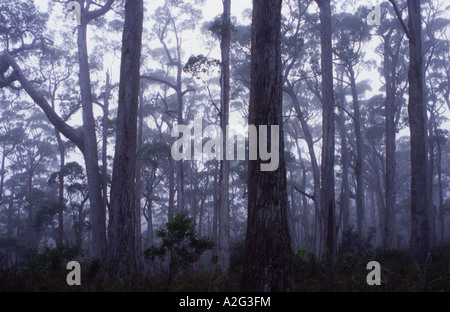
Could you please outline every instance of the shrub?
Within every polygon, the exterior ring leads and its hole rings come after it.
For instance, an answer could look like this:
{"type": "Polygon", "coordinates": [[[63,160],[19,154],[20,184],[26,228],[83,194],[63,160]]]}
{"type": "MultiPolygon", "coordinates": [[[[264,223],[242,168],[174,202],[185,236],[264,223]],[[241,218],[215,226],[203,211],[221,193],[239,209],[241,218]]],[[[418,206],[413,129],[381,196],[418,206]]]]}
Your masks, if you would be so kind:
{"type": "Polygon", "coordinates": [[[162,272],[167,275],[169,279],[167,289],[167,291],[174,276],[175,276],[198,260],[205,251],[213,248],[213,242],[207,237],[197,237],[199,236],[195,229],[195,220],[191,218],[185,213],[175,215],[173,222],[168,222],[164,228],[158,229],[156,235],[161,241],[161,246],[153,246],[144,251],[145,258],[154,262],[158,261],[162,272]]]}

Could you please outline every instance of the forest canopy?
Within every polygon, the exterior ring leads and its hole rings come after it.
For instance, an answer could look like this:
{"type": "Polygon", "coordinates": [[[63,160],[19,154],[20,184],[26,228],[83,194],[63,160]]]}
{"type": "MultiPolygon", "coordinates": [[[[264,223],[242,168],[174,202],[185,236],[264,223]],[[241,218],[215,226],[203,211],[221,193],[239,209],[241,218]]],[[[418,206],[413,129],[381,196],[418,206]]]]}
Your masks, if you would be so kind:
{"type": "Polygon", "coordinates": [[[446,0],[389,0],[373,6],[365,1],[298,0],[210,1],[198,0],[0,1],[0,290],[17,287],[31,274],[45,288],[65,289],[65,281],[46,284],[38,277],[50,272],[65,272],[67,262],[79,261],[93,290],[108,290],[108,277],[121,287],[136,286],[136,278],[146,279],[140,287],[146,290],[181,290],[190,276],[218,276],[206,290],[276,291],[327,290],[367,290],[368,285],[348,282],[325,285],[325,268],[346,276],[345,262],[362,267],[353,271],[365,282],[367,263],[375,260],[389,267],[391,282],[384,290],[450,290],[448,263],[450,256],[450,7],[446,0]],[[436,260],[429,277],[399,277],[397,260],[422,273],[434,255],[436,260]]]}

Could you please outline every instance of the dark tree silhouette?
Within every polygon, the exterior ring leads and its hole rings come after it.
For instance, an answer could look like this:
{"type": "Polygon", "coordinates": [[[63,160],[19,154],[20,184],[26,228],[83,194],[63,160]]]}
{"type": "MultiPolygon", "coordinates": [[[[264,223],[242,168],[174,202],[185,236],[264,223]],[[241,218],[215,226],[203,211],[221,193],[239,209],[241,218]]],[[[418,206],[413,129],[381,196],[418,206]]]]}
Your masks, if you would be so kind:
{"type": "Polygon", "coordinates": [[[280,159],[278,171],[270,172],[261,172],[261,158],[256,161],[249,161],[248,176],[248,219],[246,248],[241,291],[260,291],[271,292],[292,291],[291,270],[292,253],[287,218],[287,211],[288,207],[286,173],[284,155],[284,142],[282,112],[282,76],[281,53],[281,0],[270,0],[266,1],[254,0],[253,6],[250,106],[249,113],[249,124],[254,126],[267,125],[270,129],[271,125],[279,125],[279,147],[280,159]]]}

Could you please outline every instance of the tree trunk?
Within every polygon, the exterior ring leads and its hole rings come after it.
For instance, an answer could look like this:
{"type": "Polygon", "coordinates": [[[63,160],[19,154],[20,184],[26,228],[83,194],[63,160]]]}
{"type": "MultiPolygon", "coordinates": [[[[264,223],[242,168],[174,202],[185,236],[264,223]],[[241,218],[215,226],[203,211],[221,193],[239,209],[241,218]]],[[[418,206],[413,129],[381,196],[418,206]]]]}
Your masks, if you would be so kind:
{"type": "Polygon", "coordinates": [[[79,79],[83,112],[83,146],[88,185],[91,217],[92,231],[93,257],[101,260],[102,262],[106,261],[107,246],[106,231],[106,212],[103,207],[102,182],[98,160],[98,152],[96,132],[91,90],[91,85],[89,64],[87,46],[87,24],[83,23],[78,29],[78,39],[79,75],[79,79]]]}
{"type": "MultiPolygon", "coordinates": [[[[220,215],[219,222],[219,242],[218,263],[219,269],[222,273],[227,274],[230,267],[230,222],[229,189],[230,162],[226,157],[226,149],[223,149],[223,159],[220,163],[219,183],[220,187],[219,196],[219,211],[220,215]]],[[[221,111],[220,126],[225,137],[227,137],[227,128],[229,121],[230,87],[230,57],[231,35],[231,0],[222,0],[224,9],[222,20],[222,26],[223,24],[221,48],[222,58],[221,89],[221,111]]]]}
{"type": "MultiPolygon", "coordinates": [[[[253,0],[253,9],[251,72],[251,90],[249,114],[249,124],[258,127],[262,125],[269,126],[279,126],[279,166],[277,170],[272,172],[261,172],[262,159],[255,161],[250,160],[248,164],[248,218],[246,248],[241,288],[242,291],[253,292],[257,291],[272,292],[293,291],[293,284],[291,277],[291,270],[292,254],[288,224],[288,210],[286,172],[284,156],[284,137],[282,113],[282,85],[281,40],[281,0],[271,0],[265,1],[253,0]]],[[[268,145],[271,145],[270,134],[268,145]]]]}
{"type": "MultiPolygon", "coordinates": [[[[136,198],[135,206],[136,216],[136,255],[137,267],[140,272],[143,268],[143,243],[142,239],[141,218],[141,213],[142,181],[141,177],[142,163],[141,157],[137,157],[136,162],[136,192],[135,190],[136,198]]],[[[138,119],[137,142],[137,146],[136,150],[138,151],[142,148],[143,144],[143,138],[144,116],[144,90],[142,84],[139,93],[139,106],[138,119]]]]}
{"type": "Polygon", "coordinates": [[[363,147],[364,145],[362,133],[360,105],[359,102],[355,75],[353,67],[350,65],[349,74],[353,103],[353,109],[354,113],[353,115],[356,143],[356,162],[355,166],[356,186],[356,209],[357,231],[359,237],[362,238],[365,234],[365,207],[364,184],[364,151],[363,147]]]}
{"type": "Polygon", "coordinates": [[[111,210],[109,226],[109,263],[111,271],[111,276],[123,280],[136,270],[136,256],[135,226],[136,222],[135,207],[136,200],[135,187],[138,109],[139,103],[140,73],[140,65],[143,25],[143,0],[127,0],[125,6],[125,20],[122,44],[122,56],[117,127],[116,134],[116,144],[111,193],[111,210]]]}
{"type": "Polygon", "coordinates": [[[440,231],[440,242],[442,245],[445,241],[445,220],[444,199],[444,193],[442,177],[443,172],[442,171],[442,144],[441,140],[443,140],[439,137],[438,136],[437,147],[437,171],[438,177],[439,199],[439,209],[440,231]]]}
{"type": "Polygon", "coordinates": [[[427,185],[428,189],[428,199],[427,197],[429,212],[429,218],[430,240],[430,245],[435,247],[436,241],[436,231],[435,212],[436,210],[433,201],[433,191],[434,175],[435,153],[435,145],[436,135],[434,132],[434,128],[435,118],[433,110],[431,110],[430,114],[428,138],[428,149],[429,153],[427,185]]]}
{"type": "Polygon", "coordinates": [[[345,232],[349,230],[349,208],[350,202],[349,169],[349,160],[347,140],[346,133],[344,113],[343,110],[340,110],[340,117],[339,115],[340,122],[338,123],[340,132],[341,148],[341,160],[342,176],[340,200],[340,206],[342,218],[342,231],[345,232]]]}
{"type": "Polygon", "coordinates": [[[5,176],[6,172],[5,174],[6,155],[7,157],[6,148],[6,143],[3,144],[2,155],[1,169],[0,176],[0,201],[2,200],[3,196],[4,182],[5,176]]]}
{"type": "Polygon", "coordinates": [[[333,65],[331,11],[330,0],[316,0],[320,8],[321,34],[322,93],[323,117],[323,137],[321,187],[321,201],[322,227],[322,244],[324,248],[320,250],[319,255],[320,259],[326,253],[333,262],[336,256],[335,211],[335,179],[334,175],[335,151],[334,95],[333,80],[333,65]]]}
{"type": "Polygon", "coordinates": [[[395,223],[395,216],[394,212],[395,206],[396,187],[395,183],[396,173],[396,126],[395,122],[396,108],[395,101],[396,89],[395,76],[397,72],[396,69],[396,59],[390,58],[391,52],[391,39],[392,31],[384,39],[384,72],[386,87],[385,116],[386,120],[386,180],[385,203],[385,208],[382,232],[381,233],[381,239],[382,247],[386,249],[391,249],[396,246],[395,241],[394,229],[395,223]]]}
{"type": "Polygon", "coordinates": [[[218,252],[219,240],[218,242],[219,237],[218,233],[219,217],[219,208],[218,199],[220,191],[219,186],[219,181],[218,183],[219,177],[220,165],[218,161],[214,161],[214,181],[213,186],[214,190],[213,195],[213,227],[212,225],[213,236],[212,234],[214,244],[215,246],[213,252],[213,258],[217,258],[218,261],[218,256],[219,250],[218,252]]]}
{"type": "Polygon", "coordinates": [[[101,173],[102,177],[103,207],[103,211],[107,211],[108,203],[108,142],[108,134],[109,112],[109,100],[111,93],[111,85],[110,76],[107,72],[106,79],[105,94],[103,106],[103,118],[102,141],[102,169],[101,173]]]}
{"type": "Polygon", "coordinates": [[[8,208],[8,223],[7,236],[8,238],[12,238],[13,236],[13,225],[14,205],[15,187],[16,186],[12,186],[11,191],[8,208]]]}
{"type": "Polygon", "coordinates": [[[420,0],[408,0],[410,43],[409,95],[409,105],[408,109],[411,135],[411,204],[411,252],[412,258],[418,261],[424,261],[430,248],[430,239],[428,199],[427,180],[427,153],[426,110],[424,100],[423,48],[422,43],[421,4],[420,0]]]}
{"type": "Polygon", "coordinates": [[[60,166],[59,181],[59,185],[58,218],[58,228],[57,245],[63,245],[64,229],[64,210],[65,206],[64,199],[64,175],[63,171],[65,166],[65,149],[64,144],[61,138],[60,132],[56,130],[56,135],[60,156],[60,166]]]}
{"type": "Polygon", "coordinates": [[[175,167],[175,162],[172,158],[169,161],[169,196],[168,217],[168,221],[170,222],[173,220],[175,212],[175,167]]]}
{"type": "Polygon", "coordinates": [[[303,113],[300,108],[300,104],[298,99],[291,85],[288,82],[287,92],[291,97],[293,101],[295,111],[296,111],[304,136],[308,149],[310,155],[312,170],[314,185],[314,201],[313,199],[315,210],[314,235],[315,243],[315,252],[319,254],[320,247],[321,235],[320,198],[321,188],[320,183],[321,179],[319,166],[317,160],[313,137],[309,129],[303,113]]]}

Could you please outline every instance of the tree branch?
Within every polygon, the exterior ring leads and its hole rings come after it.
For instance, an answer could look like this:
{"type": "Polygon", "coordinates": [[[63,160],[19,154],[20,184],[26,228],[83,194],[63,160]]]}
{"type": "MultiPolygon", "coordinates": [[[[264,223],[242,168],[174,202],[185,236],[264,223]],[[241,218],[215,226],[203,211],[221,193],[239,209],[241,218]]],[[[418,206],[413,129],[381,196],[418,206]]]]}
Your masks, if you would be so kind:
{"type": "Polygon", "coordinates": [[[311,195],[306,193],[305,191],[301,190],[299,186],[297,185],[295,184],[297,183],[292,183],[293,186],[296,191],[309,198],[314,201],[315,201],[315,195],[311,195]]]}
{"type": "Polygon", "coordinates": [[[164,84],[173,89],[176,91],[177,91],[177,86],[174,84],[164,79],[153,76],[146,75],[142,75],[141,78],[144,79],[159,83],[164,84]]]}
{"type": "Polygon", "coordinates": [[[15,76],[22,86],[27,93],[33,100],[44,112],[49,120],[57,130],[61,132],[64,136],[70,140],[83,152],[84,150],[84,140],[80,132],[69,125],[59,116],[55,112],[44,97],[38,92],[30,81],[26,79],[21,70],[19,66],[11,56],[7,55],[5,57],[5,61],[13,68],[15,76]]]}
{"type": "Polygon", "coordinates": [[[389,1],[392,5],[395,12],[402,27],[407,37],[411,40],[412,37],[408,28],[406,25],[406,24],[402,17],[401,12],[400,12],[396,3],[395,0],[389,0],[389,1]]]}
{"type": "Polygon", "coordinates": [[[108,0],[106,4],[99,9],[92,11],[87,12],[86,17],[88,22],[89,22],[94,19],[95,19],[104,15],[111,9],[112,5],[114,2],[114,0],[108,0]]]}

